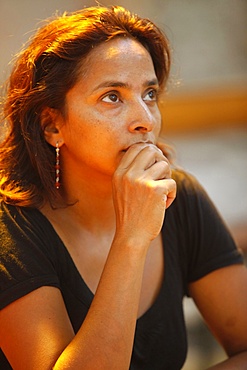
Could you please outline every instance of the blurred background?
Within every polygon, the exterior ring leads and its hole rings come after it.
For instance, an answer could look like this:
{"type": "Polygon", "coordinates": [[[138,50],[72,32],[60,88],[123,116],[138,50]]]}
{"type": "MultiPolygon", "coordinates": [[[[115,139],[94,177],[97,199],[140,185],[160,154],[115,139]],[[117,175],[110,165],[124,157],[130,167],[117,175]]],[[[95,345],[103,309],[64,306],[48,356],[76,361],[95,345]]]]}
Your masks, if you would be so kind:
{"type": "MultiPolygon", "coordinates": [[[[137,13],[154,21],[165,31],[171,43],[173,64],[171,77],[167,90],[167,96],[160,106],[163,117],[163,138],[176,149],[177,163],[196,176],[206,189],[225,220],[240,248],[247,254],[247,75],[247,0],[117,0],[115,1],[102,1],[103,5],[122,5],[137,13]]],[[[41,21],[57,12],[72,11],[87,6],[95,5],[97,1],[67,0],[0,0],[0,85],[7,78],[11,67],[10,61],[28,39],[41,21]]],[[[189,329],[189,351],[184,370],[199,370],[225,358],[225,354],[211,336],[190,299],[185,299],[186,318],[189,329]]]]}

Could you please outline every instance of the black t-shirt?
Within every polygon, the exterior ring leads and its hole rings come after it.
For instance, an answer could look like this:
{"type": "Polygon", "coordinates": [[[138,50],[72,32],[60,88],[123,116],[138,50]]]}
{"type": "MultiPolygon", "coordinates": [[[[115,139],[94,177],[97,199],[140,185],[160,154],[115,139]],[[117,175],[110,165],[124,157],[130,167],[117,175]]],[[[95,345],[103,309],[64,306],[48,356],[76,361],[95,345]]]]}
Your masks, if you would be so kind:
{"type": "MultiPolygon", "coordinates": [[[[167,211],[162,231],[165,270],[163,283],[157,298],[151,308],[137,320],[135,338],[130,370],[177,370],[182,368],[186,357],[187,349],[186,332],[183,313],[183,297],[188,294],[188,284],[197,280],[216,269],[236,263],[243,263],[241,255],[238,251],[225,225],[205,192],[195,179],[182,171],[175,170],[173,176],[177,183],[177,197],[167,211]]],[[[38,210],[29,208],[18,208],[1,203],[0,216],[0,309],[21,297],[42,286],[52,286],[60,289],[72,324],[76,333],[79,329],[86,315],[92,301],[93,295],[76,268],[66,248],[47,219],[38,210]]],[[[2,352],[0,352],[0,370],[11,369],[2,352]]]]}

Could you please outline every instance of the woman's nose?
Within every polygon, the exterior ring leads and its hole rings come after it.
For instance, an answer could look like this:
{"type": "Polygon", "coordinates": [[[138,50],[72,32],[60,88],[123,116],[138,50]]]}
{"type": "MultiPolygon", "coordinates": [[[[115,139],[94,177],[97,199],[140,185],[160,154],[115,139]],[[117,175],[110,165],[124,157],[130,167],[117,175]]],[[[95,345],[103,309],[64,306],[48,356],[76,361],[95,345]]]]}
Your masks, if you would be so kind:
{"type": "Polygon", "coordinates": [[[141,102],[138,102],[131,104],[131,109],[129,113],[130,114],[129,125],[129,131],[134,132],[138,131],[139,132],[149,132],[153,130],[154,129],[156,120],[146,103],[142,100],[141,102]]]}

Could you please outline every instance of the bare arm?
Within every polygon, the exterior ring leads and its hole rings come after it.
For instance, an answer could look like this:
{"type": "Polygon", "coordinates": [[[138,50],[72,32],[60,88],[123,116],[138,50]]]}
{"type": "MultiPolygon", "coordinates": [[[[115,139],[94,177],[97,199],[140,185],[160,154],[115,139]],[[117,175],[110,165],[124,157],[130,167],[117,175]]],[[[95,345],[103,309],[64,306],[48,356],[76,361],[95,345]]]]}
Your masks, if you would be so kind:
{"type": "Polygon", "coordinates": [[[209,274],[195,283],[191,284],[190,288],[190,292],[210,329],[221,344],[229,357],[229,359],[220,364],[214,366],[210,369],[220,370],[247,369],[247,278],[247,270],[245,266],[239,265],[232,266],[223,268],[209,274]]]}
{"type": "Polygon", "coordinates": [[[131,255],[127,256],[127,248],[122,248],[122,251],[111,252],[92,305],[84,322],[76,336],[73,331],[59,290],[51,287],[42,287],[13,303],[1,311],[0,315],[1,329],[0,327],[1,346],[13,368],[27,370],[36,368],[41,369],[69,369],[107,369],[111,368],[128,369],[132,349],[142,272],[142,261],[144,257],[136,255],[136,264],[131,255]]]}
{"type": "Polygon", "coordinates": [[[231,357],[225,361],[221,363],[211,367],[207,370],[239,370],[237,369],[246,370],[247,368],[247,351],[244,352],[231,357]]]}
{"type": "Polygon", "coordinates": [[[134,146],[124,157],[115,175],[113,186],[117,223],[117,229],[96,294],[87,316],[78,333],[74,335],[61,295],[58,289],[50,287],[42,287],[13,303],[0,312],[0,334],[1,346],[10,362],[15,369],[79,369],[107,369],[114,368],[127,370],[129,366],[132,350],[145,259],[151,241],[159,234],[163,221],[166,207],[171,203],[175,196],[175,182],[171,180],[169,167],[160,151],[153,146],[134,146]]]}

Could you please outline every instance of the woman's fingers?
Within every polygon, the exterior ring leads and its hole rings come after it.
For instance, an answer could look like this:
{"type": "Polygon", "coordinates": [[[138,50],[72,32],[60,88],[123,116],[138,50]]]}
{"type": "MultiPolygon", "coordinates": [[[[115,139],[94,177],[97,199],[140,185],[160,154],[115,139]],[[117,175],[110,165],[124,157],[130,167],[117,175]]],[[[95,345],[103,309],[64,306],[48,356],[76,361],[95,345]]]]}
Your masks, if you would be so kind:
{"type": "Polygon", "coordinates": [[[151,239],[155,238],[159,233],[162,226],[166,208],[170,206],[176,195],[176,183],[171,177],[171,172],[169,162],[158,148],[150,144],[138,144],[128,149],[114,175],[113,182],[113,192],[118,228],[123,229],[140,239],[147,237],[151,239]]]}
{"type": "Polygon", "coordinates": [[[171,205],[174,200],[176,196],[176,184],[175,180],[171,179],[167,179],[163,180],[155,181],[155,183],[162,187],[162,192],[164,195],[164,199],[166,199],[166,209],[171,205]]]}
{"type": "Polygon", "coordinates": [[[145,171],[152,168],[150,175],[154,174],[155,176],[156,171],[161,171],[157,178],[157,179],[164,178],[168,178],[171,176],[170,165],[168,159],[164,155],[161,150],[152,144],[138,143],[140,144],[135,144],[130,147],[122,159],[119,166],[119,170],[125,171],[129,168],[139,171],[137,170],[145,171]],[[163,162],[157,165],[155,165],[160,162],[163,162]],[[163,171],[163,177],[161,175],[163,171]]]}
{"type": "Polygon", "coordinates": [[[151,178],[154,180],[158,180],[167,179],[171,177],[171,173],[170,166],[168,162],[163,160],[159,160],[161,161],[156,162],[151,166],[143,172],[144,177],[151,178]]]}

